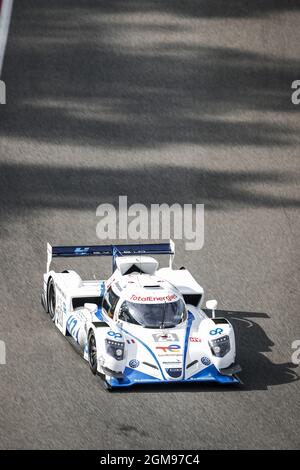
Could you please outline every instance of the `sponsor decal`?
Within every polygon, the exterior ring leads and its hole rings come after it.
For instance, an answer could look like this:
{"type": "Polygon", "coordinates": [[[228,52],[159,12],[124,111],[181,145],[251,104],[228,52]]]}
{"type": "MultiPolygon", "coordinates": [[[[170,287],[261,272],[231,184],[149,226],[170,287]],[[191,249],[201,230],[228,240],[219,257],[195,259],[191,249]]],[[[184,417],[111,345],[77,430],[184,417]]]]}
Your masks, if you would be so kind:
{"type": "Polygon", "coordinates": [[[135,344],[135,340],[133,339],[127,339],[127,343],[130,344],[135,344]]]}
{"type": "Polygon", "coordinates": [[[179,378],[182,374],[182,369],[180,368],[167,368],[166,371],[170,377],[175,378],[179,378]]]}
{"type": "Polygon", "coordinates": [[[143,302],[170,302],[177,299],[177,296],[174,294],[172,294],[164,296],[138,296],[134,294],[132,294],[130,298],[130,300],[134,301],[143,302]]]}
{"type": "Polygon", "coordinates": [[[222,328],[217,328],[215,329],[214,329],[209,332],[211,336],[212,335],[215,336],[215,335],[220,334],[224,331],[223,330],[222,328]]]}
{"type": "Polygon", "coordinates": [[[107,336],[108,335],[116,339],[122,338],[122,335],[119,333],[115,332],[111,330],[107,332],[107,336]]]}
{"type": "Polygon", "coordinates": [[[78,319],[71,315],[68,319],[67,323],[66,324],[67,329],[73,338],[78,342],[78,336],[80,328],[80,322],[78,322],[78,319]]]}
{"type": "Polygon", "coordinates": [[[91,247],[77,247],[76,249],[75,247],[74,253],[78,255],[84,255],[88,253],[90,248],[91,247]]]}
{"type": "Polygon", "coordinates": [[[209,366],[211,363],[210,359],[207,357],[202,357],[201,360],[202,364],[206,366],[209,366]]]}
{"type": "Polygon", "coordinates": [[[129,363],[129,367],[133,368],[137,368],[139,366],[140,362],[136,359],[132,359],[129,363]]]}
{"type": "Polygon", "coordinates": [[[160,333],[156,333],[158,334],[153,334],[153,339],[154,337],[155,342],[169,342],[178,341],[178,336],[174,333],[165,333],[167,334],[160,333]]]}
{"type": "Polygon", "coordinates": [[[65,301],[64,302],[65,296],[62,296],[61,293],[62,292],[58,287],[57,292],[57,296],[56,315],[56,319],[58,324],[62,326],[63,326],[63,315],[66,314],[67,314],[67,309],[65,301]]]}
{"type": "Polygon", "coordinates": [[[190,342],[201,342],[201,338],[197,337],[190,337],[190,342]]]}
{"type": "Polygon", "coordinates": [[[156,346],[156,349],[160,351],[158,352],[162,352],[166,354],[169,353],[176,353],[180,352],[181,348],[181,346],[176,344],[170,344],[172,345],[164,346],[156,346]]]}

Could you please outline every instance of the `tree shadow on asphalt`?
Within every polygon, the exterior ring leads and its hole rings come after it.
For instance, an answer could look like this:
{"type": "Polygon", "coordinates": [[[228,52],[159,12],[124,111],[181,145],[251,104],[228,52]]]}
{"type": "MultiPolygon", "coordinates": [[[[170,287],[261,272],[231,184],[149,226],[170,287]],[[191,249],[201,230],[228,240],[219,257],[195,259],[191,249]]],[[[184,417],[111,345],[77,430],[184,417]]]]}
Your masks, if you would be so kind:
{"type": "Polygon", "coordinates": [[[289,172],[263,171],[222,171],[192,168],[182,166],[170,167],[162,165],[147,166],[147,171],[143,168],[90,168],[37,165],[32,164],[2,163],[0,167],[0,199],[2,203],[0,210],[0,217],[23,215],[29,211],[53,209],[60,210],[89,210],[94,213],[100,203],[111,203],[118,207],[118,194],[126,194],[128,198],[128,205],[138,202],[144,204],[149,208],[151,204],[164,202],[171,205],[175,202],[182,205],[188,202],[192,204],[204,203],[206,210],[220,210],[229,211],[242,207],[255,208],[264,207],[277,208],[300,207],[300,199],[282,195],[280,185],[295,184],[297,177],[289,172]]]}
{"type": "Polygon", "coordinates": [[[173,12],[180,15],[201,18],[256,18],[276,12],[292,11],[299,10],[300,6],[298,0],[229,0],[225,1],[221,0],[202,0],[198,1],[192,0],[187,0],[183,2],[180,0],[159,0],[148,0],[148,8],[163,10],[164,9],[168,11],[171,9],[173,12]]]}
{"type": "Polygon", "coordinates": [[[291,102],[291,83],[300,73],[300,61],[277,58],[235,48],[213,47],[201,44],[196,36],[194,41],[185,40],[191,32],[189,23],[174,22],[172,11],[186,10],[195,16],[204,9],[226,17],[226,12],[239,10],[239,4],[250,5],[247,11],[259,13],[259,7],[266,11],[295,8],[296,2],[263,2],[226,2],[199,2],[198,9],[193,8],[197,2],[145,2],[142,9],[140,2],[62,2],[57,0],[50,2],[29,2],[27,8],[20,3],[15,6],[3,75],[7,85],[7,105],[1,109],[1,121],[0,136],[15,137],[54,144],[87,145],[120,149],[151,148],[165,144],[232,145],[269,146],[291,145],[298,142],[297,129],[265,117],[268,111],[280,113],[300,111],[291,102]],[[149,4],[149,10],[168,11],[172,16],[165,15],[163,23],[157,24],[145,6],[149,4]],[[125,14],[131,12],[144,13],[140,21],[131,21],[125,14]]]}
{"type": "Polygon", "coordinates": [[[271,352],[273,347],[277,347],[269,337],[268,337],[263,328],[252,319],[267,319],[271,317],[264,313],[233,311],[219,311],[216,316],[228,318],[234,327],[236,337],[237,361],[242,366],[242,372],[238,374],[242,384],[225,385],[214,383],[198,383],[143,385],[137,385],[125,390],[116,390],[112,393],[124,393],[124,391],[132,393],[170,393],[174,392],[203,393],[207,392],[211,393],[224,392],[235,393],[245,391],[266,390],[270,387],[286,384],[299,380],[299,376],[294,369],[298,367],[294,363],[288,362],[276,364],[269,360],[265,353],[271,352]]]}

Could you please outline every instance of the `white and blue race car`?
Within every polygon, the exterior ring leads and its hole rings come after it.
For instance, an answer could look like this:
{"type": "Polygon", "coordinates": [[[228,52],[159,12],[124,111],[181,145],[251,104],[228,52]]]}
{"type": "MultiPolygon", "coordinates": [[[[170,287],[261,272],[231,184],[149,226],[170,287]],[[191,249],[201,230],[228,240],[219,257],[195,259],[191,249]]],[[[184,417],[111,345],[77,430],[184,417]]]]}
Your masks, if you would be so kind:
{"type": "Polygon", "coordinates": [[[44,275],[44,281],[42,295],[42,305],[58,329],[77,349],[88,362],[92,373],[101,375],[106,388],[110,390],[116,388],[128,387],[138,383],[201,382],[218,382],[224,384],[240,383],[237,374],[241,369],[235,362],[236,354],[235,337],[232,325],[227,319],[215,317],[216,301],[208,301],[205,306],[213,312],[211,318],[201,309],[203,290],[186,268],[173,269],[172,265],[175,251],[174,244],[171,240],[169,243],[96,246],[55,246],[47,245],[47,271],[44,275]],[[89,256],[111,256],[113,261],[113,275],[107,280],[83,280],[75,271],[69,270],[58,272],[49,269],[53,257],[87,257],[89,256]],[[160,268],[155,255],[169,255],[169,266],[160,268]]]}

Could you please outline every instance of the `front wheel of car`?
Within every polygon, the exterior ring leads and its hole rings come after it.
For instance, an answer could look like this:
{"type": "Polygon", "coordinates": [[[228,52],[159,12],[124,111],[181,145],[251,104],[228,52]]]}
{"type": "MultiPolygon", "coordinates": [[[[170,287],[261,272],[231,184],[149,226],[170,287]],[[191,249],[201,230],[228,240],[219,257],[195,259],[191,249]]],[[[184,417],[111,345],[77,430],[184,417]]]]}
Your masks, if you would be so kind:
{"type": "Polygon", "coordinates": [[[56,301],[56,296],[54,282],[52,278],[49,283],[48,290],[48,312],[52,321],[54,321],[55,317],[56,301]]]}
{"type": "Polygon", "coordinates": [[[95,375],[97,372],[97,350],[96,341],[94,333],[90,333],[88,341],[88,356],[89,364],[91,372],[95,375]]]}
{"type": "Polygon", "coordinates": [[[110,392],[114,390],[109,381],[109,376],[105,375],[104,379],[103,380],[103,385],[105,390],[110,392]]]}

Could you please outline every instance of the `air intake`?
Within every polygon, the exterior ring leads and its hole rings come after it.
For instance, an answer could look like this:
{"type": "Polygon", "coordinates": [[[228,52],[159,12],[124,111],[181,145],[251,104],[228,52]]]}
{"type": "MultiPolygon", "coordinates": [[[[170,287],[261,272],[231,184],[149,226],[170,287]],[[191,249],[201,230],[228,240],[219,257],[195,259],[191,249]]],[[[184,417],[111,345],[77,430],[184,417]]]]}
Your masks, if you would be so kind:
{"type": "Polygon", "coordinates": [[[149,367],[156,369],[157,369],[159,368],[155,365],[147,362],[143,362],[143,364],[149,367]]]}
{"type": "Polygon", "coordinates": [[[189,368],[198,363],[198,360],[196,360],[188,364],[186,368],[188,369],[189,368]]]}
{"type": "Polygon", "coordinates": [[[144,288],[149,289],[161,289],[163,288],[159,285],[143,285],[144,288]]]}

